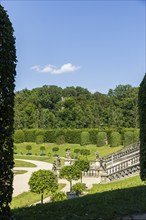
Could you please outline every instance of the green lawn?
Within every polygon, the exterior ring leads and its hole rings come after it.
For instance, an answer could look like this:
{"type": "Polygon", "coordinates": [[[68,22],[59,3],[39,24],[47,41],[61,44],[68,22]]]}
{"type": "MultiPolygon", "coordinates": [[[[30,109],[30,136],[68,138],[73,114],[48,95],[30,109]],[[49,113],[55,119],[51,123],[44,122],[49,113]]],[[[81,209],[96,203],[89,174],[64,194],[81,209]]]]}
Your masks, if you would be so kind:
{"type": "Polygon", "coordinates": [[[102,192],[114,190],[128,188],[138,186],[143,186],[144,184],[144,182],[142,182],[139,176],[133,176],[135,177],[130,177],[125,179],[113,182],[105,184],[93,184],[93,186],[88,192],[88,193],[93,194],[98,192],[102,192]]]}
{"type": "Polygon", "coordinates": [[[23,161],[15,160],[14,159],[14,164],[15,162],[14,167],[36,167],[36,165],[32,163],[23,161]]]}
{"type": "MultiPolygon", "coordinates": [[[[32,204],[37,202],[40,201],[40,195],[32,192],[25,192],[17,196],[12,198],[12,201],[10,205],[11,209],[21,208],[22,207],[26,207],[32,205],[32,204]]],[[[60,190],[65,187],[65,184],[59,184],[59,185],[58,189],[60,190]]],[[[52,194],[48,193],[46,194],[44,194],[44,198],[46,198],[50,196],[52,194]]]]}
{"type": "Polygon", "coordinates": [[[142,183],[138,177],[131,178],[110,184],[104,184],[104,187],[99,185],[95,188],[94,185],[94,193],[97,189],[98,192],[98,186],[101,187],[100,192],[93,194],[93,189],[91,190],[91,194],[81,197],[60,202],[44,204],[45,205],[37,205],[33,207],[26,208],[14,209],[13,212],[16,218],[16,219],[27,220],[34,220],[32,219],[38,220],[42,219],[43,220],[47,219],[48,220],[61,220],[59,219],[70,220],[115,220],[120,219],[119,216],[134,214],[144,212],[146,212],[146,186],[142,183]],[[126,188],[120,188],[121,186],[126,188]]]}
{"type": "Polygon", "coordinates": [[[15,170],[14,173],[14,175],[23,174],[29,171],[23,170],[15,170]]]}
{"type": "Polygon", "coordinates": [[[106,155],[114,152],[117,151],[122,148],[122,146],[116,147],[111,147],[107,146],[101,147],[96,147],[96,145],[93,145],[81,146],[78,144],[67,144],[59,145],[46,143],[40,144],[32,143],[28,143],[24,142],[26,143],[15,144],[17,148],[16,152],[18,153],[16,155],[15,153],[15,158],[32,159],[32,160],[35,159],[43,161],[50,162],[52,163],[54,160],[53,155],[56,153],[52,151],[52,149],[54,146],[58,146],[59,147],[59,151],[56,152],[59,156],[64,157],[65,157],[65,149],[70,147],[71,155],[74,159],[75,156],[74,149],[78,148],[81,149],[85,148],[90,150],[90,154],[88,157],[89,160],[91,160],[95,159],[96,151],[98,151],[99,155],[99,157],[102,157],[106,155]],[[42,156],[40,156],[41,152],[40,150],[40,146],[45,146],[46,150],[44,152],[46,155],[46,157],[42,156]],[[31,155],[27,155],[26,157],[27,152],[26,147],[27,145],[31,145],[32,149],[30,152],[32,153],[32,157],[31,155]]]}

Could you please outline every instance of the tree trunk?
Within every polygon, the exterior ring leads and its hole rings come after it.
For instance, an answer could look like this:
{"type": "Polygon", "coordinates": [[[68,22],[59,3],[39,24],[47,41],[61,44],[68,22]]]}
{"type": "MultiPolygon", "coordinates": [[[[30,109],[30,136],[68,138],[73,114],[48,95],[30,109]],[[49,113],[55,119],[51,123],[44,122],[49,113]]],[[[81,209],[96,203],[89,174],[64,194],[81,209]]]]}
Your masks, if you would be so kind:
{"type": "Polygon", "coordinates": [[[72,181],[70,181],[70,193],[72,189],[72,181]]]}
{"type": "Polygon", "coordinates": [[[43,194],[41,194],[41,204],[43,204],[43,194]]]}

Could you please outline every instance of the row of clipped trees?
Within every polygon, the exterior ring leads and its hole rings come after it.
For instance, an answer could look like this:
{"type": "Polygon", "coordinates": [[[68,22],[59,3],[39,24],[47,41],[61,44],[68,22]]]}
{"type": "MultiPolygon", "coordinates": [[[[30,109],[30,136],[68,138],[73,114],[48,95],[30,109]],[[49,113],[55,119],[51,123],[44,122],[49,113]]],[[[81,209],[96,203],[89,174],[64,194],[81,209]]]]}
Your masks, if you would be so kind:
{"type": "Polygon", "coordinates": [[[136,142],[139,140],[139,129],[124,129],[120,131],[115,131],[110,129],[104,130],[106,131],[101,131],[97,129],[88,129],[84,130],[80,129],[66,130],[68,129],[54,130],[32,129],[29,129],[25,130],[16,130],[14,135],[14,139],[15,143],[32,142],[34,142],[38,144],[47,143],[55,143],[59,145],[60,144],[68,143],[75,144],[79,144],[82,146],[90,144],[95,144],[99,147],[101,146],[110,145],[111,147],[115,147],[121,145],[122,145],[126,146],[136,142]]]}

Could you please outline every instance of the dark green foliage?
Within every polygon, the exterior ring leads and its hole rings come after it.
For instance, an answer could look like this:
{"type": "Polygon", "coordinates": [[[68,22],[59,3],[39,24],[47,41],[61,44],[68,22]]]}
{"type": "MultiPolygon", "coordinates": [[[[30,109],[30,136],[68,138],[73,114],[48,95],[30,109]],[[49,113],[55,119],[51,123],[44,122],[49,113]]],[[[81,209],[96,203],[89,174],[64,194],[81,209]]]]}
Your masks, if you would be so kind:
{"type": "Polygon", "coordinates": [[[66,133],[66,141],[67,143],[80,144],[81,136],[81,134],[82,130],[80,129],[73,129],[71,130],[67,130],[66,133]]]}
{"type": "Polygon", "coordinates": [[[124,141],[123,145],[125,146],[132,145],[130,144],[134,143],[134,138],[133,131],[126,131],[124,134],[124,141]]]}
{"type": "Polygon", "coordinates": [[[90,137],[90,143],[92,144],[96,144],[97,142],[97,134],[99,130],[100,129],[88,129],[88,130],[90,137]]]}
{"type": "Polygon", "coordinates": [[[56,134],[55,130],[45,130],[44,137],[44,142],[51,143],[55,143],[56,141],[56,134]]]}
{"type": "Polygon", "coordinates": [[[16,130],[14,134],[14,142],[17,143],[23,143],[25,140],[25,138],[23,130],[16,130]]]}
{"type": "Polygon", "coordinates": [[[13,35],[13,28],[8,16],[4,9],[0,4],[0,219],[10,219],[11,214],[9,204],[11,202],[13,189],[12,185],[13,179],[13,171],[12,171],[14,163],[13,160],[13,139],[14,109],[14,95],[15,81],[16,71],[15,71],[17,59],[16,58],[15,39],[13,35]]]}
{"type": "Polygon", "coordinates": [[[81,134],[81,144],[80,142],[81,146],[88,145],[90,143],[90,139],[89,132],[85,131],[84,130],[81,134]]]}
{"type": "Polygon", "coordinates": [[[59,151],[59,147],[57,146],[56,146],[52,148],[52,151],[55,152],[59,151]]]}
{"type": "Polygon", "coordinates": [[[110,146],[113,147],[119,146],[122,145],[122,138],[120,133],[118,132],[112,132],[110,136],[110,146]]]}
{"type": "Polygon", "coordinates": [[[140,85],[138,97],[139,114],[140,124],[140,175],[142,180],[145,181],[146,181],[146,73],[140,85]]]}
{"type": "Polygon", "coordinates": [[[98,147],[102,146],[107,145],[107,133],[105,132],[98,132],[97,137],[97,147],[98,147]]]}
{"type": "Polygon", "coordinates": [[[41,153],[43,154],[46,149],[45,146],[41,146],[40,149],[41,153]]]}
{"type": "Polygon", "coordinates": [[[80,152],[80,154],[87,157],[89,154],[90,156],[90,150],[86,149],[81,149],[80,152]]]}
{"type": "Polygon", "coordinates": [[[36,138],[36,143],[38,144],[42,144],[44,141],[44,136],[42,135],[37,135],[36,138]]]}

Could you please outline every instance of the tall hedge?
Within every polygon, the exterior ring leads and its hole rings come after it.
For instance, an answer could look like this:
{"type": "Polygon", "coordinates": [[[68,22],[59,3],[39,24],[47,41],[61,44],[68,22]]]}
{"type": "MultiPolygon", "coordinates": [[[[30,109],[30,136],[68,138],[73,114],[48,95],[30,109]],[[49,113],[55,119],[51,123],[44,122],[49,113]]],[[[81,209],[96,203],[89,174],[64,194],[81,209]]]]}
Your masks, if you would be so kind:
{"type": "Polygon", "coordinates": [[[112,132],[110,135],[110,146],[112,147],[116,147],[120,145],[122,145],[122,138],[120,133],[115,131],[116,132],[112,132]]]}
{"type": "Polygon", "coordinates": [[[141,83],[139,88],[138,101],[139,112],[140,126],[140,176],[143,181],[146,181],[146,73],[141,83]]]}
{"type": "Polygon", "coordinates": [[[90,142],[90,137],[89,132],[85,131],[84,130],[81,134],[81,144],[80,142],[81,146],[88,145],[90,142]]]}
{"type": "Polygon", "coordinates": [[[12,172],[14,162],[13,161],[13,136],[14,130],[13,126],[14,122],[14,94],[15,82],[16,70],[15,72],[16,66],[16,62],[17,62],[16,58],[15,39],[13,35],[14,31],[12,25],[6,12],[0,4],[0,219],[11,219],[11,214],[9,204],[11,202],[12,198],[13,189],[12,185],[13,181],[13,170],[12,172]]]}
{"type": "Polygon", "coordinates": [[[134,135],[133,131],[126,131],[124,134],[124,138],[123,145],[125,146],[132,145],[130,144],[134,143],[134,135]]]}
{"type": "Polygon", "coordinates": [[[99,132],[97,134],[97,147],[103,146],[107,145],[107,133],[103,131],[99,132]]]}

